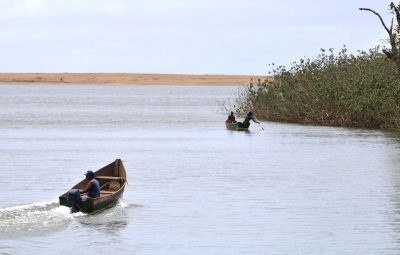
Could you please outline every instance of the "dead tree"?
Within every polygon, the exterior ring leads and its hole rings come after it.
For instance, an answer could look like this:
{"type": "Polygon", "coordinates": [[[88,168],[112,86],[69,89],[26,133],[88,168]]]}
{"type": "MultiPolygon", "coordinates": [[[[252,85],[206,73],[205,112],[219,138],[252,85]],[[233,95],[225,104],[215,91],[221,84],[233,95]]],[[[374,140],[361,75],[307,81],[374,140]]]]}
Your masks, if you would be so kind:
{"type": "Polygon", "coordinates": [[[392,18],[390,27],[387,26],[379,13],[369,8],[359,8],[359,10],[366,11],[368,11],[374,14],[379,18],[381,23],[388,34],[389,36],[390,49],[384,49],[382,50],[385,55],[396,64],[398,70],[400,73],[400,59],[399,36],[398,37],[400,30],[399,31],[400,17],[400,5],[395,5],[392,1],[390,5],[389,5],[392,12],[395,15],[397,24],[395,29],[393,29],[394,27],[394,18],[392,18]]]}

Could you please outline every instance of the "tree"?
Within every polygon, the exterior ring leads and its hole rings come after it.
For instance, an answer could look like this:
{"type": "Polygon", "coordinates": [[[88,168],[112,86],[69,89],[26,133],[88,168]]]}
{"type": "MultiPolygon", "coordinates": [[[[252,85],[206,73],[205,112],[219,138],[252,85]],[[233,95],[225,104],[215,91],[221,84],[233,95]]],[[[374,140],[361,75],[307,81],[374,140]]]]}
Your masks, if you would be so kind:
{"type": "Polygon", "coordinates": [[[394,30],[394,18],[392,18],[390,27],[387,26],[379,13],[369,8],[359,8],[359,10],[366,11],[368,11],[376,15],[380,20],[380,21],[384,28],[387,32],[389,36],[388,40],[390,45],[390,49],[385,49],[385,48],[382,50],[385,55],[396,64],[398,70],[400,75],[400,42],[399,38],[400,30],[399,23],[400,25],[400,4],[397,5],[393,2],[391,2],[389,6],[392,13],[395,16],[396,20],[396,26],[394,30]]]}

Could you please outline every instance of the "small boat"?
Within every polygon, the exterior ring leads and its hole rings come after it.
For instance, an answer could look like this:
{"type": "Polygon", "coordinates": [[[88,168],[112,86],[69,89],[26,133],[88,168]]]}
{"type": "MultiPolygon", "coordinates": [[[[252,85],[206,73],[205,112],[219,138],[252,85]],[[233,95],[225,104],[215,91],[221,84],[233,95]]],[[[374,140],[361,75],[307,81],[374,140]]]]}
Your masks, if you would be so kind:
{"type": "MultiPolygon", "coordinates": [[[[92,198],[88,197],[85,201],[80,200],[75,204],[79,207],[79,211],[86,213],[90,213],[98,211],[112,206],[122,197],[125,187],[127,183],[127,178],[126,171],[121,159],[118,159],[113,162],[98,170],[94,174],[94,178],[98,180],[100,185],[100,197],[96,198],[92,198]]],[[[73,204],[68,200],[68,196],[69,192],[67,192],[62,195],[59,198],[60,205],[69,207],[73,208],[73,204]]],[[[86,178],[71,188],[73,189],[84,189],[88,182],[86,178]]]]}
{"type": "Polygon", "coordinates": [[[239,126],[238,122],[232,123],[226,122],[225,125],[226,123],[226,128],[230,130],[241,131],[248,131],[248,127],[246,128],[239,128],[239,126]]]}

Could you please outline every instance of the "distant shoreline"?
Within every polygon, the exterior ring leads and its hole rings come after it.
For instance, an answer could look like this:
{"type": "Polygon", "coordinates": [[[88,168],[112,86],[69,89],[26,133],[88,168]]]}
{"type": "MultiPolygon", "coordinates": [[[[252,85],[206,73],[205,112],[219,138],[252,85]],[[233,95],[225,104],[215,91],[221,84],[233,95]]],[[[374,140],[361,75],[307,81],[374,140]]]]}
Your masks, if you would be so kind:
{"type": "Polygon", "coordinates": [[[259,79],[263,80],[267,78],[266,76],[236,75],[207,75],[171,74],[151,74],[129,73],[0,73],[0,85],[11,84],[38,85],[94,85],[179,85],[207,85],[211,86],[216,85],[222,86],[237,85],[248,85],[251,80],[255,81],[259,79]]]}

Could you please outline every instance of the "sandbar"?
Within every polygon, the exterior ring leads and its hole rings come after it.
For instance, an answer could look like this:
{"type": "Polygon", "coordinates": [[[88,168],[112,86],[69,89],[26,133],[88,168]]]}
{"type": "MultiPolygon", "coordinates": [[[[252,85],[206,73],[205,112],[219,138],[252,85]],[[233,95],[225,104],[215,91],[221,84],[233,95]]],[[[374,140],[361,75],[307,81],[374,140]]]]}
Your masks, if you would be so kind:
{"type": "Polygon", "coordinates": [[[267,76],[247,75],[213,75],[205,74],[201,75],[189,74],[164,74],[118,73],[0,73],[0,84],[29,84],[34,85],[53,84],[88,85],[162,85],[248,85],[252,80],[257,81],[258,79],[265,80],[267,76]]]}

